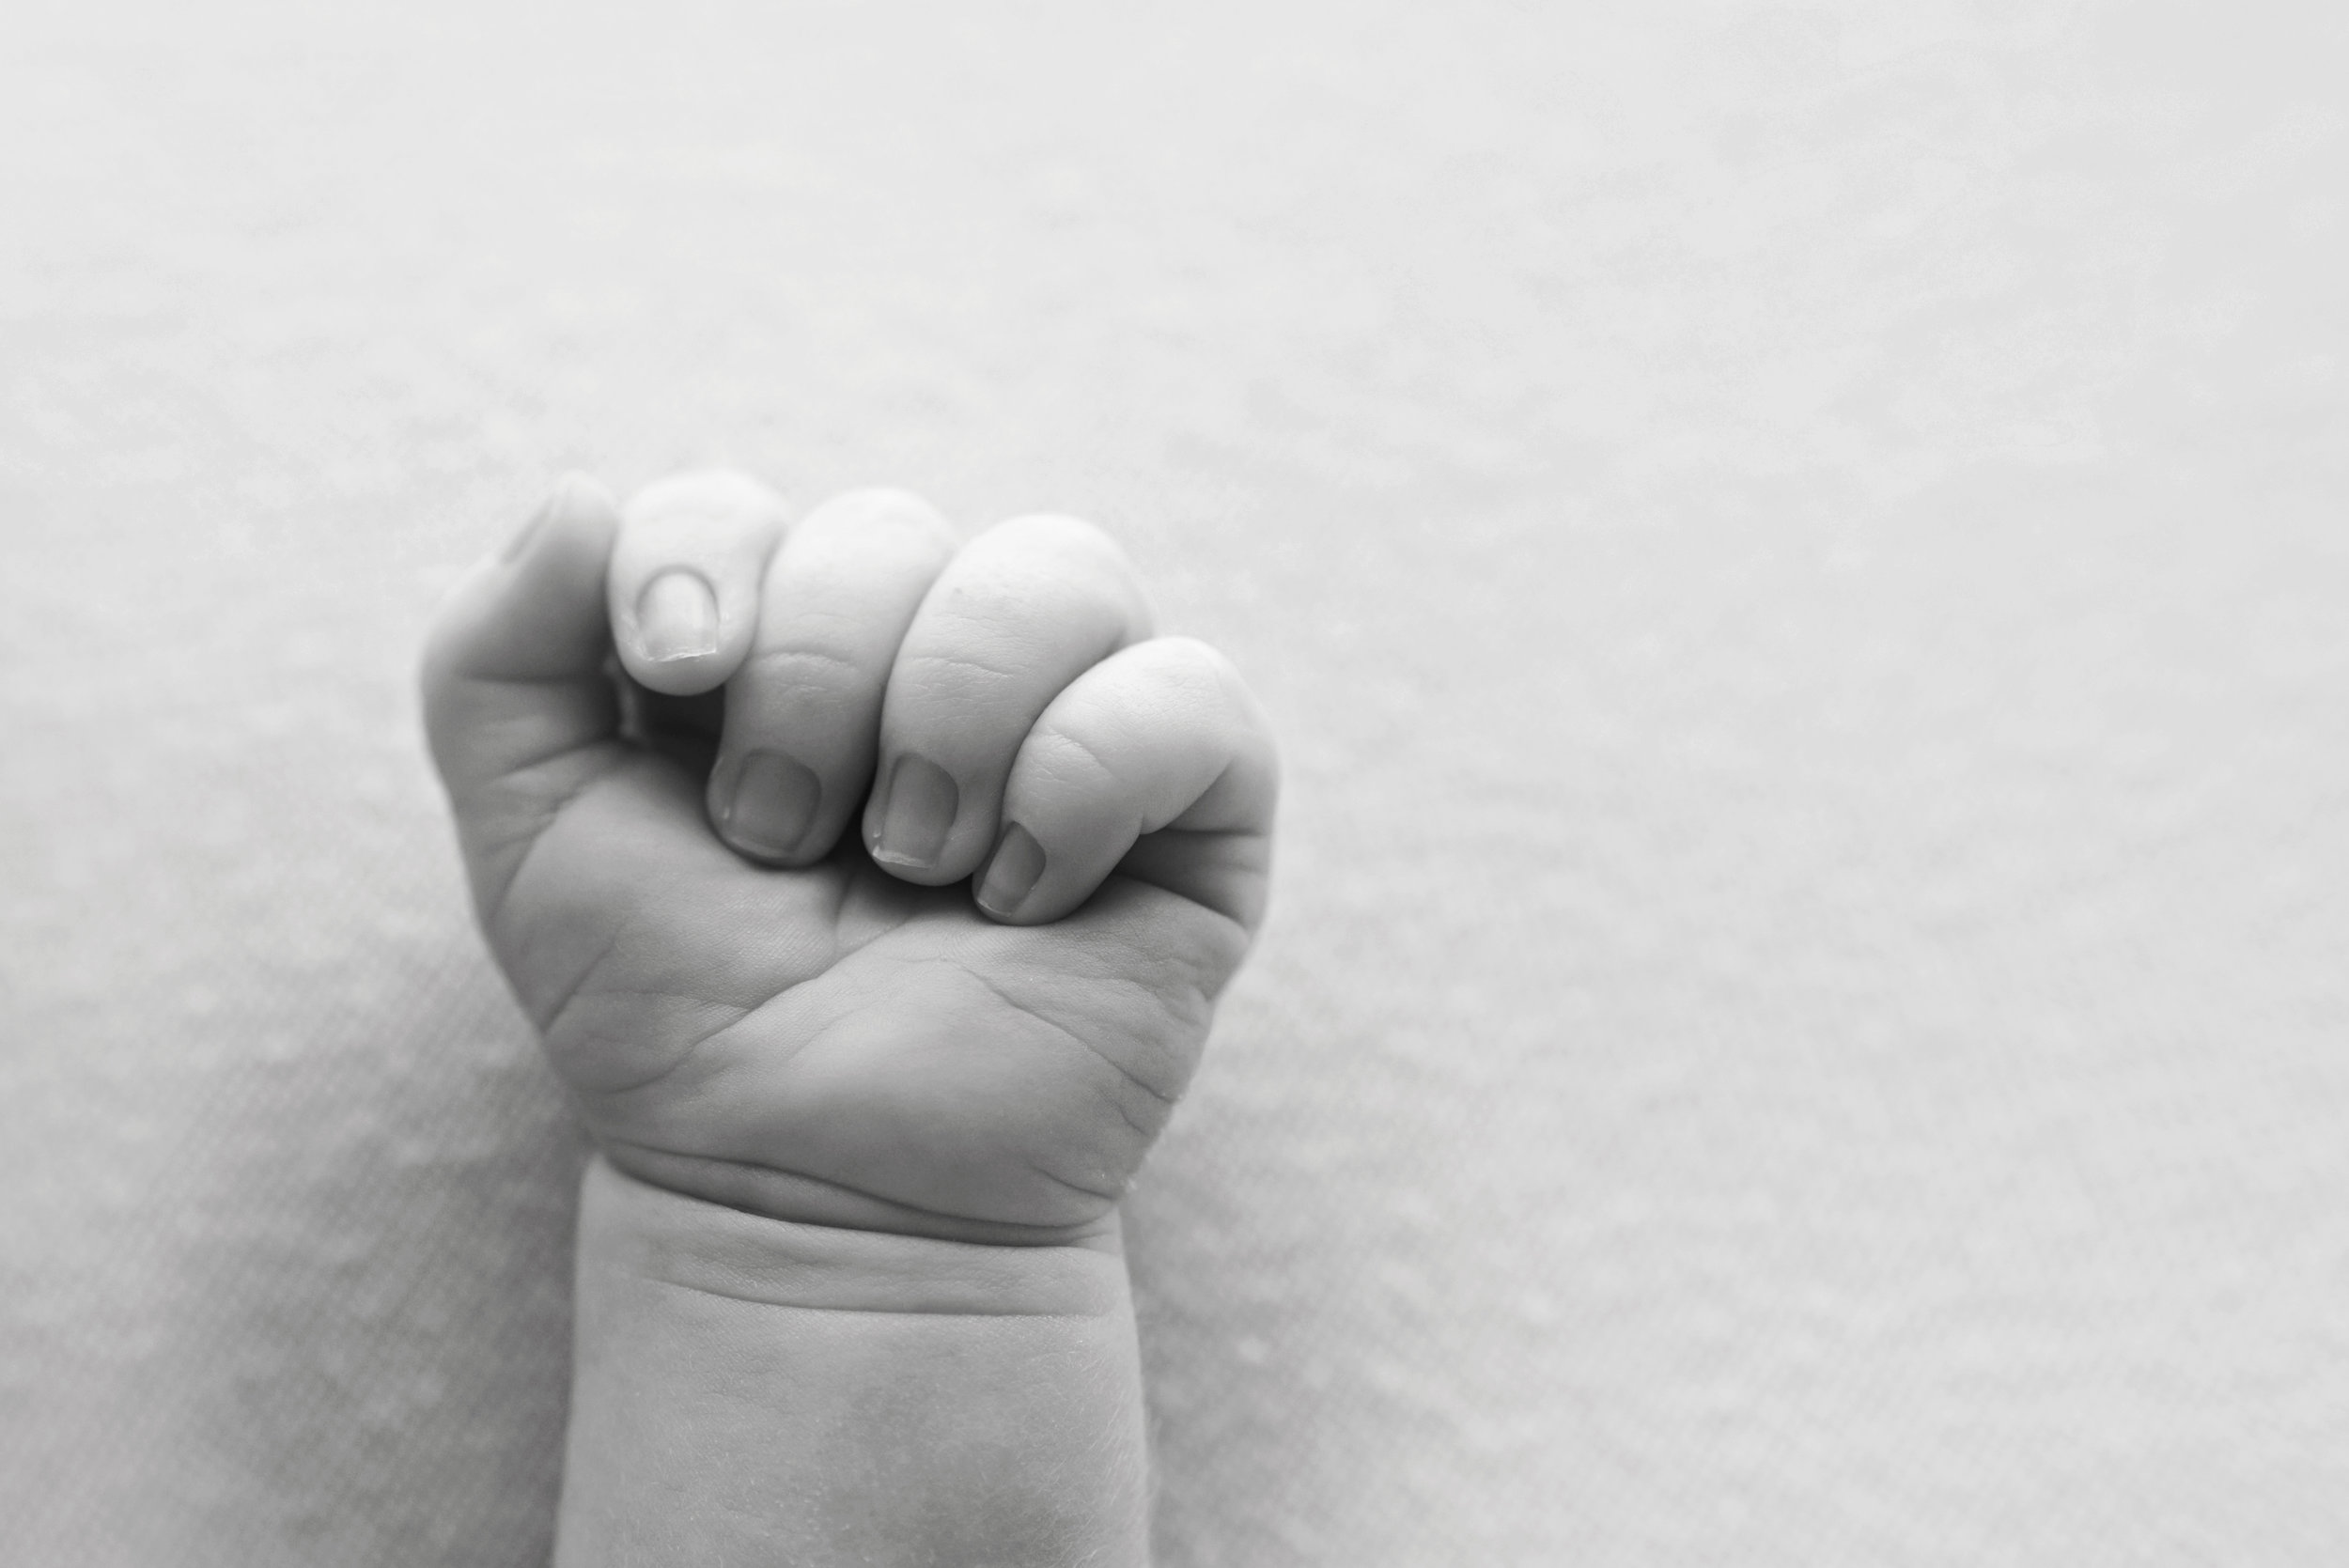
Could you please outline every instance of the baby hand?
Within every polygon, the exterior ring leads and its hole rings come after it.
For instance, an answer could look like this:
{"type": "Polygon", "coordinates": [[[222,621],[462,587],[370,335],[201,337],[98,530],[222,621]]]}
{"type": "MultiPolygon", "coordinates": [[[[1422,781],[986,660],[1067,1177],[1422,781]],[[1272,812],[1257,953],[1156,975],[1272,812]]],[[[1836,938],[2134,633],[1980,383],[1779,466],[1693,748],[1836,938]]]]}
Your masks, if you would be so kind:
{"type": "Polygon", "coordinates": [[[895,491],[850,493],[786,526],[778,498],[746,478],[708,473],[656,484],[620,511],[592,481],[567,479],[525,534],[461,582],[434,625],[423,672],[428,726],[490,945],[609,1159],[644,1181],[778,1218],[976,1241],[1080,1237],[1107,1219],[1196,1066],[1216,997],[1241,959],[1263,909],[1278,770],[1263,714],[1224,659],[1193,640],[1150,637],[1149,612],[1131,563],[1097,529],[1064,518],[1019,518],[960,545],[935,511],[895,491]]]}

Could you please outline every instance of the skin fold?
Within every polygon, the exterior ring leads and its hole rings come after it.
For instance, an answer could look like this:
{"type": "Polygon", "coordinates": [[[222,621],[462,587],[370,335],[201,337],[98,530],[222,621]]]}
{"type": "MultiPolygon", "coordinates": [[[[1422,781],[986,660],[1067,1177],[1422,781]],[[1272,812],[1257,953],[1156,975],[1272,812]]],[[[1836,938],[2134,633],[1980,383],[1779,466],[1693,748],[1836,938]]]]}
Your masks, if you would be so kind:
{"type": "Polygon", "coordinates": [[[772,492],[735,474],[692,474],[653,486],[621,507],[590,480],[568,478],[514,542],[459,584],[434,627],[424,661],[426,718],[488,943],[600,1148],[582,1210],[579,1347],[562,1560],[989,1561],[1141,1561],[1140,1386],[1115,1208],[1198,1064],[1217,997],[1242,959],[1263,912],[1278,770],[1263,713],[1224,659],[1193,640],[1158,637],[1133,567],[1100,531],[1066,517],[1015,518],[964,541],[924,503],[894,490],[851,493],[795,520],[772,492]]]}

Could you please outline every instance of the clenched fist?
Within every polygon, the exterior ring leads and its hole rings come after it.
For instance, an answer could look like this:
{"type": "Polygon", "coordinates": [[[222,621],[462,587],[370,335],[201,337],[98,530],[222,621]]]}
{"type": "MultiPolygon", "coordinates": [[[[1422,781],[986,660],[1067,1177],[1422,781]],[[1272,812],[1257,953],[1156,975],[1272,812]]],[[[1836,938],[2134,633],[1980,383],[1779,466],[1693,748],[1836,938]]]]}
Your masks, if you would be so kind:
{"type": "Polygon", "coordinates": [[[792,521],[776,495],[740,475],[701,473],[655,484],[621,509],[590,480],[569,478],[504,555],[477,566],[439,615],[425,660],[427,722],[490,945],[609,1160],[644,1182],[779,1219],[972,1242],[1078,1240],[1106,1220],[1193,1072],[1218,994],[1240,962],[1263,910],[1278,770],[1263,714],[1228,662],[1197,641],[1156,637],[1135,568],[1100,531],[1065,517],[1017,518],[960,541],[935,510],[897,491],[850,493],[792,521]]]}

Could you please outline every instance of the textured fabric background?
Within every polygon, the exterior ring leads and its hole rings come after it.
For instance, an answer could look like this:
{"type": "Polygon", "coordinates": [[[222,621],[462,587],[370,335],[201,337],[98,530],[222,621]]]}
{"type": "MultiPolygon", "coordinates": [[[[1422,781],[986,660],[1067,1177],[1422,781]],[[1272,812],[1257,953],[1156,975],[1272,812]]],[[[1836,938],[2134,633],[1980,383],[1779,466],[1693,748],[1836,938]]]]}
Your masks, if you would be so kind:
{"type": "Polygon", "coordinates": [[[905,483],[973,524],[1035,506],[1097,517],[1155,574],[1167,624],[1226,644],[1283,722],[1291,779],[1277,917],[1132,1212],[1171,1566],[2337,1563],[2349,1556],[2349,537],[2344,520],[2344,39],[2333,8],[2024,4],[1100,6],[13,4],[0,80],[0,1560],[12,1565],[530,1564],[545,1552],[563,1400],[572,1136],[473,933],[417,737],[410,664],[435,595],[571,464],[630,486],[684,461],[740,462],[809,502],[851,483],[905,483]]]}

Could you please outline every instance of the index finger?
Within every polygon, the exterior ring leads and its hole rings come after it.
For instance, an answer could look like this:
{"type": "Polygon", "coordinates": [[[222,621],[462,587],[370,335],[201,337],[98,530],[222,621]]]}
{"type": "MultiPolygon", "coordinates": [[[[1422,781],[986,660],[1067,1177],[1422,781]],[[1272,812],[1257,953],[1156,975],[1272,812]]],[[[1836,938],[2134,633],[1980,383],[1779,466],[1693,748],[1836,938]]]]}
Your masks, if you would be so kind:
{"type": "Polygon", "coordinates": [[[748,655],[758,618],[761,577],[786,528],[786,504],[775,491],[741,473],[708,469],[667,477],[635,493],[624,507],[608,573],[608,607],[614,641],[627,674],[652,691],[678,697],[710,691],[730,677],[748,655]]]}

